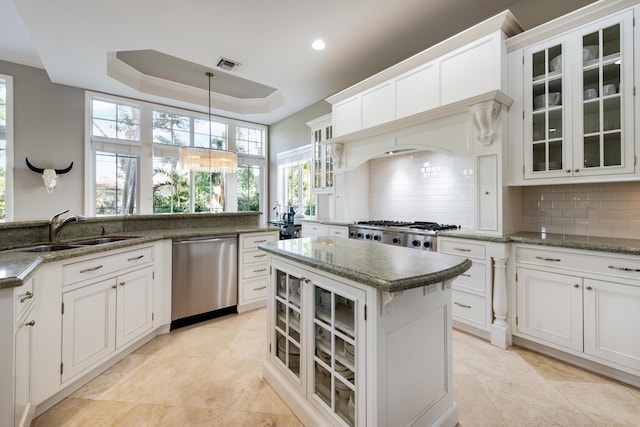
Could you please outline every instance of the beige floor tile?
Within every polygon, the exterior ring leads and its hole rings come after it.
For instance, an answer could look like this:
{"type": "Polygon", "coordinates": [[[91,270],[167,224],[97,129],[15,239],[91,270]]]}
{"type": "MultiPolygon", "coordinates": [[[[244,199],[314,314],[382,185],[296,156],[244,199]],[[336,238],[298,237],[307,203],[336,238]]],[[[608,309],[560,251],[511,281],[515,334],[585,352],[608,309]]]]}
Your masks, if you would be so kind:
{"type": "Polygon", "coordinates": [[[243,426],[250,412],[240,411],[217,410],[206,408],[169,407],[166,414],[156,425],[158,427],[177,427],[181,426],[196,427],[224,427],[243,426]]]}
{"type": "Polygon", "coordinates": [[[473,375],[463,374],[454,374],[454,400],[459,407],[459,427],[468,427],[472,426],[481,427],[508,427],[508,426],[481,386],[473,375]]]}
{"type": "Polygon", "coordinates": [[[551,381],[571,381],[578,382],[601,383],[610,381],[601,376],[552,358],[548,356],[523,348],[514,348],[513,351],[536,371],[540,375],[544,378],[551,381]]]}
{"type": "Polygon", "coordinates": [[[302,427],[302,425],[296,417],[292,415],[269,414],[257,413],[251,413],[243,426],[250,427],[302,427]]]}
{"type": "Polygon", "coordinates": [[[268,384],[263,379],[257,398],[249,410],[252,412],[288,415],[293,415],[288,407],[268,384]]]}
{"type": "Polygon", "coordinates": [[[228,348],[229,344],[233,339],[241,330],[239,329],[227,329],[207,327],[201,328],[192,328],[180,330],[172,332],[175,336],[172,340],[165,344],[164,348],[158,350],[156,354],[164,356],[169,355],[208,358],[215,358],[221,352],[228,348]]]}
{"type": "Polygon", "coordinates": [[[216,358],[224,359],[264,361],[267,354],[267,341],[265,332],[253,329],[247,329],[245,330],[239,330],[224,349],[217,353],[216,358]]]}
{"type": "Polygon", "coordinates": [[[137,404],[99,400],[88,400],[68,398],[32,422],[32,427],[138,427],[152,427],[157,425],[167,412],[168,406],[141,404],[137,404]]]}

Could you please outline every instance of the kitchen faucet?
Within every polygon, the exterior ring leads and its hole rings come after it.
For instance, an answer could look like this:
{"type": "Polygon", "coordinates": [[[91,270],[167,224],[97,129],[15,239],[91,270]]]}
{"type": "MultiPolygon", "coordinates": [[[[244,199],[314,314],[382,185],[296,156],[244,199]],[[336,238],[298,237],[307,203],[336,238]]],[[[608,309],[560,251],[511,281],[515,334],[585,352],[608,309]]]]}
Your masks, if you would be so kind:
{"type": "Polygon", "coordinates": [[[70,211],[66,210],[51,217],[49,221],[49,242],[58,242],[60,237],[60,233],[65,226],[70,223],[76,221],[85,221],[88,219],[86,217],[78,215],[73,215],[68,217],[61,221],[59,218],[61,214],[62,215],[70,211]]]}

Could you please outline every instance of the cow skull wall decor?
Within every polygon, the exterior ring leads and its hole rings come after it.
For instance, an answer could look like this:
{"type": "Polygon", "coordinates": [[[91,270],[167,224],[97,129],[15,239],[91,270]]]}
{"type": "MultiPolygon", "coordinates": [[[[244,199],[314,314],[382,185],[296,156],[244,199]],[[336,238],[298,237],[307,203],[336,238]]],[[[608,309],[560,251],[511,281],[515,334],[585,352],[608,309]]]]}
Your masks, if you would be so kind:
{"type": "Polygon", "coordinates": [[[66,169],[51,169],[39,168],[34,166],[29,162],[28,158],[24,158],[29,169],[37,173],[42,174],[43,181],[48,193],[52,193],[58,179],[58,175],[64,174],[70,171],[73,166],[73,161],[66,169]]]}

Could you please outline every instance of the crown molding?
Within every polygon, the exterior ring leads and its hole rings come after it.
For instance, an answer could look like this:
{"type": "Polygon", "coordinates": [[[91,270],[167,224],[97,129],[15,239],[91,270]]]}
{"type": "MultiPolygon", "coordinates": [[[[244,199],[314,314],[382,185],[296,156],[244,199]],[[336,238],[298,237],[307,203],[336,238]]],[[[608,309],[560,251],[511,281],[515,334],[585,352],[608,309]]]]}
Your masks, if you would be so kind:
{"type": "Polygon", "coordinates": [[[37,68],[44,69],[44,66],[39,58],[31,57],[33,56],[22,55],[0,50],[0,60],[28,66],[37,68]]]}

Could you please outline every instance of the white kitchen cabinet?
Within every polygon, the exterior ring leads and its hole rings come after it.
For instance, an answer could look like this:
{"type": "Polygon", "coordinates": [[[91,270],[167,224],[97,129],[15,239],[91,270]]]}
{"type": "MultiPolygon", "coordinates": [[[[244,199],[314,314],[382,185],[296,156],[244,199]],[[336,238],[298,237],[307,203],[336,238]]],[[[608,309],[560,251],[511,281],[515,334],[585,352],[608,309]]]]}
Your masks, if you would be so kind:
{"type": "Polygon", "coordinates": [[[0,359],[2,363],[0,367],[0,425],[15,427],[26,427],[30,425],[34,411],[32,390],[33,386],[33,334],[36,326],[35,295],[33,285],[34,279],[30,278],[21,286],[13,288],[0,289],[0,324],[5,325],[0,331],[0,359]]]}
{"type": "Polygon", "coordinates": [[[587,354],[628,367],[640,373],[640,340],[635,328],[640,324],[640,286],[630,286],[604,281],[584,278],[584,350],[587,354]]]}
{"type": "Polygon", "coordinates": [[[312,170],[311,191],[315,194],[325,194],[333,192],[334,182],[334,161],[329,151],[329,147],[323,142],[333,137],[333,128],[331,122],[331,115],[327,114],[319,118],[309,122],[306,124],[311,128],[312,142],[312,170]]]}
{"type": "Polygon", "coordinates": [[[151,329],[153,320],[153,267],[149,266],[138,270],[94,283],[88,283],[77,289],[62,294],[62,351],[61,382],[65,382],[105,359],[115,351],[125,346],[151,329]]]}
{"type": "Polygon", "coordinates": [[[517,268],[517,309],[516,330],[521,333],[578,351],[582,351],[583,345],[582,278],[578,277],[522,268],[517,268]]]}
{"type": "MultiPolygon", "coordinates": [[[[609,179],[623,178],[635,172],[634,103],[634,45],[633,10],[629,9],[591,22],[530,46],[512,51],[510,64],[517,64],[520,56],[523,78],[511,76],[512,95],[518,96],[518,86],[522,84],[522,127],[516,120],[512,130],[514,142],[523,139],[523,151],[513,150],[515,156],[522,155],[522,159],[512,158],[516,170],[511,176],[518,175],[518,165],[523,164],[521,174],[524,181],[542,179],[540,183],[566,182],[567,177],[576,181],[595,176],[605,176],[609,179]]],[[[514,68],[511,73],[516,74],[520,71],[514,68]]]]}
{"type": "Polygon", "coordinates": [[[238,304],[237,308],[238,312],[243,312],[265,306],[266,304],[267,288],[269,279],[268,260],[266,253],[258,249],[258,245],[265,243],[274,244],[279,238],[278,232],[262,232],[258,233],[248,233],[239,235],[239,263],[238,304]]]}
{"type": "MultiPolygon", "coordinates": [[[[440,283],[389,294],[368,286],[271,254],[272,279],[269,291],[269,354],[264,366],[265,378],[303,423],[308,426],[431,425],[444,419],[444,426],[458,415],[452,404],[450,288],[440,283]]],[[[310,256],[331,263],[335,255],[331,246],[320,248],[310,256]]]]}
{"type": "Polygon", "coordinates": [[[303,221],[302,226],[301,233],[302,237],[318,236],[322,236],[343,237],[348,238],[349,236],[348,226],[325,224],[315,222],[303,221]]]}
{"type": "Polygon", "coordinates": [[[517,326],[513,334],[534,342],[548,346],[620,371],[640,376],[640,343],[633,325],[637,325],[640,319],[640,258],[632,256],[556,248],[552,250],[526,245],[516,245],[515,317],[517,326]]]}

